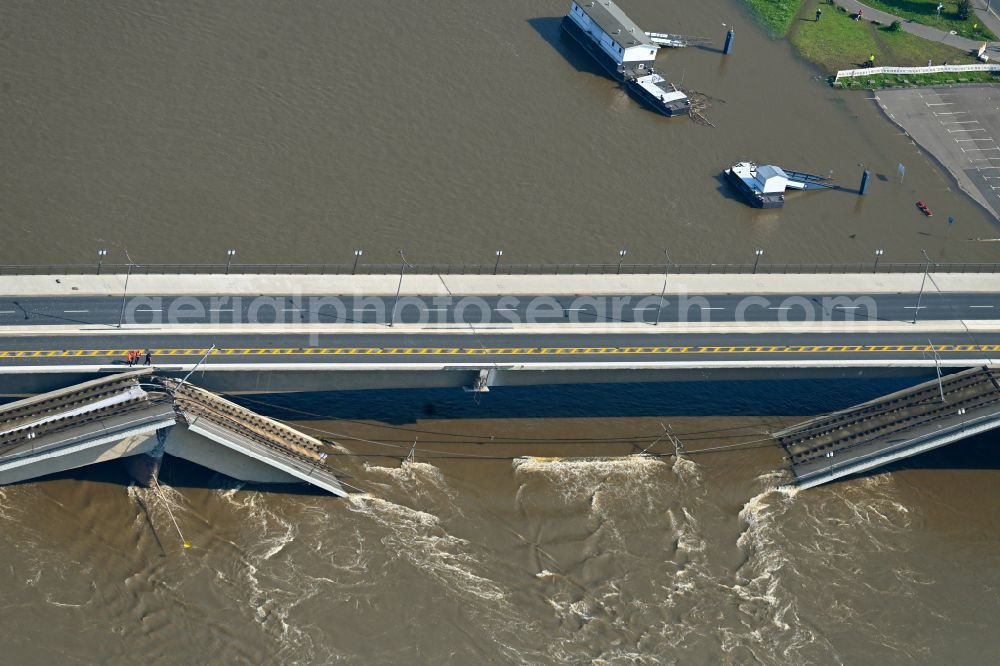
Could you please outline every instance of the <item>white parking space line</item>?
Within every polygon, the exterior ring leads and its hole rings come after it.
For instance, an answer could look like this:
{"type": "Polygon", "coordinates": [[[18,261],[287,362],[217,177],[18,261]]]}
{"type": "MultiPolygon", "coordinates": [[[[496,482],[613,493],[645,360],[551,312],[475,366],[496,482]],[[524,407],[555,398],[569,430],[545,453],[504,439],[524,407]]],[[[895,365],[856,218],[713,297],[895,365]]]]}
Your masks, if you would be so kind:
{"type": "Polygon", "coordinates": [[[953,102],[944,102],[940,103],[925,103],[928,107],[937,106],[947,105],[951,105],[956,104],[953,102]]]}
{"type": "Polygon", "coordinates": [[[952,111],[950,112],[933,112],[934,116],[952,115],[967,114],[971,112],[965,111],[952,111]]]}
{"type": "Polygon", "coordinates": [[[938,121],[943,125],[952,125],[975,124],[979,124],[980,121],[976,120],[971,120],[967,121],[954,121],[950,122],[938,121]]]}
{"type": "Polygon", "coordinates": [[[957,133],[978,132],[983,132],[988,131],[984,128],[972,128],[970,129],[950,129],[946,131],[949,133],[957,133]]]}

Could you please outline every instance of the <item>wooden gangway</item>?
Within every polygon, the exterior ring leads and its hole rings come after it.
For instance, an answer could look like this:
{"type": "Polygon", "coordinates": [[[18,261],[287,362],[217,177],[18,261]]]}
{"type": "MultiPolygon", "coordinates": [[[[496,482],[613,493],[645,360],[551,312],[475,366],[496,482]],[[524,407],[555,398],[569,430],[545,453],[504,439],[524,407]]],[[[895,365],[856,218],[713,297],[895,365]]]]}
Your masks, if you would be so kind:
{"type": "Polygon", "coordinates": [[[987,366],[967,370],[927,382],[853,407],[816,418],[775,433],[774,437],[787,454],[797,485],[806,488],[865,471],[951,443],[1000,426],[1000,370],[987,366]]]}
{"type": "Polygon", "coordinates": [[[700,37],[658,32],[646,32],[647,37],[655,44],[662,47],[675,48],[682,48],[690,46],[703,46],[713,43],[709,39],[700,37]]]}

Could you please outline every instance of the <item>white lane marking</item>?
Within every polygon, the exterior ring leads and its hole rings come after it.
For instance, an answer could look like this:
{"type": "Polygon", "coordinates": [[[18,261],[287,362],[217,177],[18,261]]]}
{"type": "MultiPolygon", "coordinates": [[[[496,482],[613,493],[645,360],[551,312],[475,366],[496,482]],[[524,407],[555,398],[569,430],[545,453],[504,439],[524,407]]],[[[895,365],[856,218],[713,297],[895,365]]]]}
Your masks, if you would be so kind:
{"type": "Polygon", "coordinates": [[[142,308],[137,308],[135,313],[146,312],[160,312],[164,311],[162,309],[142,308]]]}
{"type": "Polygon", "coordinates": [[[653,310],[662,309],[656,306],[647,306],[649,307],[636,308],[632,308],[633,311],[640,311],[653,310]]]}
{"type": "Polygon", "coordinates": [[[714,307],[704,306],[700,306],[699,305],[700,309],[707,310],[723,310],[726,308],[722,307],[714,307]]]}
{"type": "Polygon", "coordinates": [[[445,311],[449,308],[445,308],[441,307],[443,308],[424,308],[424,311],[430,312],[439,311],[445,311]]]}
{"type": "Polygon", "coordinates": [[[498,311],[517,311],[517,308],[511,307],[506,307],[504,308],[493,308],[493,310],[498,311]]]}
{"type": "Polygon", "coordinates": [[[289,308],[285,307],[287,308],[283,308],[283,311],[300,311],[303,309],[301,308],[289,308]]]}
{"type": "Polygon", "coordinates": [[[212,308],[214,309],[209,309],[209,312],[232,312],[234,308],[212,308]]]}
{"type": "Polygon", "coordinates": [[[968,307],[973,308],[994,308],[994,305],[971,305],[968,307]]]}
{"type": "Polygon", "coordinates": [[[904,306],[904,309],[924,309],[928,306],[918,306],[920,307],[914,306],[904,306]]]}
{"type": "Polygon", "coordinates": [[[74,314],[85,313],[89,313],[89,310],[66,310],[62,312],[65,313],[70,313],[74,314]]]}
{"type": "Polygon", "coordinates": [[[11,310],[3,310],[5,311],[0,311],[0,314],[13,314],[17,311],[11,310]]]}
{"type": "Polygon", "coordinates": [[[584,311],[587,309],[585,308],[563,308],[564,311],[584,311]]]}
{"type": "Polygon", "coordinates": [[[836,308],[834,309],[858,309],[861,307],[859,306],[849,306],[839,305],[834,307],[836,308]]]}

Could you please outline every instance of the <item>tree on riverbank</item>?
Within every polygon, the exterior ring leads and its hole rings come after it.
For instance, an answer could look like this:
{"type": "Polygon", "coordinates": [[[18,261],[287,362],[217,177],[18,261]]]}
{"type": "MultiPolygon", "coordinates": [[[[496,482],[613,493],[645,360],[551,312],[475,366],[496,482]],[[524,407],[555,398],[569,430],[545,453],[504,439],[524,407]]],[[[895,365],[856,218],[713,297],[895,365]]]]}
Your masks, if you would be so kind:
{"type": "Polygon", "coordinates": [[[864,4],[906,20],[936,28],[945,32],[955,31],[957,35],[971,39],[986,41],[995,41],[996,37],[974,14],[970,0],[886,0],[863,0],[864,4]],[[944,6],[939,14],[937,10],[939,4],[944,6]]]}
{"type": "MultiPolygon", "coordinates": [[[[953,64],[974,63],[973,57],[954,47],[921,38],[901,30],[894,30],[889,26],[881,26],[865,20],[855,22],[843,7],[837,6],[835,11],[824,11],[822,21],[811,20],[816,7],[816,2],[805,3],[800,0],[745,0],[755,13],[761,8],[767,11],[766,15],[754,14],[772,35],[786,35],[801,56],[821,67],[827,75],[841,69],[861,67],[870,54],[875,54],[877,63],[899,66],[923,66],[930,60],[937,63],[948,62],[953,64]]],[[[907,0],[917,4],[923,0],[907,0]]]]}

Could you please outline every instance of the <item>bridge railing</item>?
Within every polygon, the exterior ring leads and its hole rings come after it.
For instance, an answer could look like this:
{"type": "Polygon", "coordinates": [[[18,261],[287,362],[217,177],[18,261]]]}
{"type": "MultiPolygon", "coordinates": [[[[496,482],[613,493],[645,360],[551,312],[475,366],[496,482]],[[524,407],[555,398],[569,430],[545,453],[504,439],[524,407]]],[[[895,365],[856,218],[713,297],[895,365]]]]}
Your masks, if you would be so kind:
{"type": "MultiPolygon", "coordinates": [[[[411,274],[480,275],[557,275],[664,274],[808,274],[883,273],[922,273],[927,265],[921,262],[903,263],[880,262],[877,266],[871,262],[806,264],[776,263],[694,263],[687,264],[613,263],[508,264],[478,263],[443,263],[407,265],[404,272],[411,274]]],[[[275,274],[320,275],[384,275],[399,274],[401,267],[399,263],[373,264],[351,264],[237,264],[214,263],[210,264],[145,264],[132,266],[131,273],[154,275],[211,274],[252,275],[275,274]]],[[[68,275],[125,274],[129,269],[127,264],[105,264],[98,269],[97,264],[64,264],[0,265],[0,275],[16,276],[33,275],[68,275]]],[[[1000,273],[1000,263],[967,263],[933,263],[928,270],[933,273],[1000,273]]]]}

